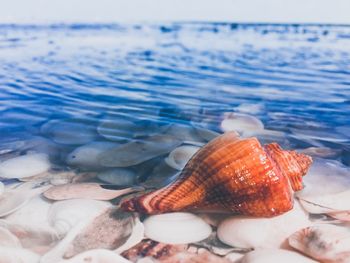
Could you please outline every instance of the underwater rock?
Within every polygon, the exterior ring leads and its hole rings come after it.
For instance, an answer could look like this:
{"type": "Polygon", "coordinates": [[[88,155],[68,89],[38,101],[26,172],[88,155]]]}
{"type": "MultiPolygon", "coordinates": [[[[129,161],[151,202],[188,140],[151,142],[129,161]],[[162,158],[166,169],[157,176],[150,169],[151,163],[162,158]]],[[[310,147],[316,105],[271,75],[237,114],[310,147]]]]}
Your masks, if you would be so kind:
{"type": "Polygon", "coordinates": [[[142,119],[136,120],[129,116],[125,116],[118,114],[108,114],[100,123],[97,128],[97,131],[100,135],[109,140],[119,142],[126,142],[138,137],[151,136],[162,133],[166,130],[168,126],[151,120],[146,119],[142,119]]]}
{"type": "Polygon", "coordinates": [[[45,172],[50,169],[50,163],[46,154],[40,153],[35,154],[29,154],[16,157],[12,159],[7,160],[1,163],[0,164],[0,177],[5,178],[22,178],[34,176],[45,172]]]}
{"type": "Polygon", "coordinates": [[[100,248],[112,250],[116,249],[125,243],[132,234],[135,223],[135,219],[130,213],[126,213],[119,210],[115,208],[110,208],[99,215],[92,220],[75,238],[68,247],[64,255],[64,258],[69,258],[88,250],[100,248]]]}
{"type": "MultiPolygon", "coordinates": [[[[195,131],[196,131],[198,135],[206,141],[210,141],[219,136],[220,136],[220,133],[207,129],[199,127],[195,127],[195,131]]],[[[238,133],[237,136],[239,136],[238,133]]]]}
{"type": "Polygon", "coordinates": [[[298,231],[289,237],[289,243],[292,247],[305,254],[317,260],[322,262],[337,263],[346,263],[350,262],[350,231],[349,227],[345,227],[328,224],[322,224],[308,227],[298,231]]]}
{"type": "Polygon", "coordinates": [[[275,263],[279,262],[288,263],[317,263],[317,262],[313,260],[295,252],[281,249],[259,249],[248,253],[242,258],[237,262],[242,263],[275,263]]]}
{"type": "Polygon", "coordinates": [[[250,115],[239,113],[227,112],[223,115],[220,127],[223,132],[235,131],[241,134],[247,132],[263,130],[264,128],[264,124],[258,119],[257,118],[250,115]]]}
{"type": "Polygon", "coordinates": [[[169,166],[173,168],[181,171],[192,157],[200,148],[201,147],[186,145],[185,146],[181,146],[176,148],[172,151],[171,151],[169,155],[165,160],[165,161],[169,166]]]}
{"type": "Polygon", "coordinates": [[[40,258],[41,257],[37,254],[26,249],[9,247],[0,247],[0,257],[1,263],[24,263],[22,262],[29,263],[38,263],[40,258]]]}
{"type": "Polygon", "coordinates": [[[106,249],[94,249],[82,253],[70,259],[63,260],[58,262],[59,263],[110,263],[130,263],[132,262],[126,259],[114,252],[106,249]]]}
{"type": "MultiPolygon", "coordinates": [[[[348,141],[349,139],[344,135],[334,132],[334,130],[330,130],[312,129],[303,129],[299,128],[299,129],[294,128],[290,128],[292,134],[291,136],[297,137],[295,138],[300,139],[313,143],[313,140],[319,141],[317,140],[323,141],[337,143],[342,143],[348,141]]],[[[317,146],[319,145],[314,145],[317,146]]]]}
{"type": "Polygon", "coordinates": [[[141,185],[146,188],[149,189],[157,189],[161,187],[163,187],[167,185],[175,180],[179,174],[179,171],[171,167],[163,160],[153,168],[150,172],[146,173],[147,178],[142,178],[141,181],[141,185]]]}
{"type": "Polygon", "coordinates": [[[280,248],[284,246],[287,239],[291,234],[298,230],[311,225],[307,214],[302,209],[298,203],[295,203],[294,209],[282,215],[277,216],[273,218],[258,218],[243,216],[233,216],[226,219],[222,222],[220,224],[217,231],[219,239],[224,243],[233,247],[244,248],[280,248]]]}
{"type": "Polygon", "coordinates": [[[135,170],[131,168],[122,168],[119,167],[111,169],[100,172],[97,174],[97,178],[106,183],[123,186],[131,186],[135,184],[137,178],[137,174],[135,170]]]}
{"type": "Polygon", "coordinates": [[[99,155],[99,161],[102,166],[109,167],[127,167],[139,164],[146,161],[169,152],[178,146],[183,142],[171,136],[165,135],[155,135],[145,139],[131,142],[118,146],[107,151],[99,155]]]}
{"type": "Polygon", "coordinates": [[[95,140],[96,136],[96,129],[93,122],[88,120],[76,119],[59,119],[55,120],[51,120],[44,124],[40,129],[41,133],[51,138],[57,143],[68,145],[80,145],[88,143],[95,140]]]}
{"type": "Polygon", "coordinates": [[[190,144],[202,146],[205,142],[204,140],[199,134],[196,130],[196,128],[192,126],[174,123],[170,125],[170,126],[165,132],[165,134],[172,136],[185,143],[190,144]]]}
{"type": "Polygon", "coordinates": [[[66,161],[68,165],[80,167],[85,170],[90,169],[96,169],[101,168],[101,166],[98,160],[98,156],[102,153],[115,147],[119,145],[119,144],[111,142],[92,142],[85,145],[81,146],[77,148],[67,156],[66,161]]]}
{"type": "Polygon", "coordinates": [[[235,133],[227,133],[214,139],[196,153],[187,164],[179,177],[171,184],[161,189],[123,202],[120,206],[127,211],[135,211],[148,214],[152,214],[181,211],[199,211],[234,212],[246,215],[270,217],[278,215],[290,210],[293,206],[293,192],[302,189],[302,178],[306,173],[312,161],[310,157],[291,151],[282,150],[277,144],[269,144],[262,147],[256,138],[243,139],[237,138],[235,133]]]}
{"type": "Polygon", "coordinates": [[[84,199],[105,200],[110,200],[123,195],[137,191],[141,189],[140,187],[134,187],[117,190],[113,190],[105,189],[97,183],[72,183],[74,184],[69,184],[54,186],[47,190],[43,195],[47,198],[51,200],[55,200],[80,199],[84,199]]]}
{"type": "Polygon", "coordinates": [[[263,112],[265,109],[263,104],[255,103],[254,104],[250,103],[243,103],[234,108],[237,111],[241,113],[252,114],[257,114],[263,112]]]}
{"type": "Polygon", "coordinates": [[[170,213],[168,214],[154,215],[149,217],[144,221],[145,231],[145,236],[153,240],[164,243],[169,244],[185,244],[200,241],[206,238],[210,235],[212,231],[210,226],[203,220],[199,217],[193,214],[187,213],[170,213]]]}
{"type": "Polygon", "coordinates": [[[337,156],[341,153],[341,150],[339,150],[327,147],[311,147],[304,149],[298,151],[313,157],[326,158],[333,158],[337,156]]]}
{"type": "Polygon", "coordinates": [[[94,200],[84,199],[71,199],[73,200],[56,201],[51,207],[48,214],[48,219],[50,224],[57,232],[60,237],[64,236],[68,231],[78,223],[86,222],[93,218],[104,210],[108,208],[111,204],[107,202],[94,200]]]}

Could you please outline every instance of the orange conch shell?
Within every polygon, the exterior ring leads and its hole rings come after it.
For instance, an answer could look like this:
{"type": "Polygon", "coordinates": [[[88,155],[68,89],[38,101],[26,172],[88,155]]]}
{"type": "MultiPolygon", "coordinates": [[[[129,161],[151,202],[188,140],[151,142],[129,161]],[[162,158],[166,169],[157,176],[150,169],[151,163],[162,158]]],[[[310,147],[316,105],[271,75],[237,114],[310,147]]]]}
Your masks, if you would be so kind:
{"type": "Polygon", "coordinates": [[[306,173],[312,161],[311,157],[291,151],[284,151],[275,143],[262,146],[256,138],[241,139],[234,133],[229,132],[218,137],[207,144],[192,157],[177,180],[168,186],[150,193],[125,201],[121,205],[124,210],[152,214],[179,211],[199,211],[232,212],[247,215],[269,217],[284,213],[293,207],[293,190],[298,192],[302,187],[302,178],[306,173]]]}

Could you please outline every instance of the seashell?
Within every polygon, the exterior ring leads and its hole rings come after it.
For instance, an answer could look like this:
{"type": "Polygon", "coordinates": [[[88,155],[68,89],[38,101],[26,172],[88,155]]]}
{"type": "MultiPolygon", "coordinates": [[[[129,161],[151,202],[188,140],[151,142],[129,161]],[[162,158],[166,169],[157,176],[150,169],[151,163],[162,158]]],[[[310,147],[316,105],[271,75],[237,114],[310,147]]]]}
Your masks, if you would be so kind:
{"type": "Polygon", "coordinates": [[[93,249],[95,250],[90,250],[82,253],[70,259],[60,261],[57,263],[88,263],[86,262],[93,263],[130,263],[132,262],[124,258],[116,253],[106,249],[93,249]]]}
{"type": "Polygon", "coordinates": [[[46,135],[51,138],[57,143],[68,145],[80,145],[85,144],[94,140],[97,135],[95,129],[94,123],[88,120],[76,119],[57,119],[55,120],[51,120],[44,124],[40,129],[41,133],[46,135]]]}
{"type": "Polygon", "coordinates": [[[60,185],[67,184],[72,182],[74,177],[76,177],[77,174],[73,171],[62,171],[60,172],[50,173],[48,176],[50,184],[53,185],[60,185]]]}
{"type": "Polygon", "coordinates": [[[247,249],[252,248],[280,248],[286,245],[284,243],[291,234],[300,229],[311,225],[308,215],[301,209],[300,205],[296,201],[294,208],[286,213],[272,218],[258,218],[243,216],[236,216],[230,217],[221,222],[217,230],[218,238],[224,243],[233,247],[243,248],[247,249]]]}
{"type": "Polygon", "coordinates": [[[119,145],[119,144],[111,142],[91,142],[91,143],[81,146],[77,148],[68,155],[66,159],[67,164],[71,165],[72,166],[77,166],[86,169],[96,169],[101,167],[101,166],[98,160],[98,156],[102,153],[119,145]]]}
{"type": "Polygon", "coordinates": [[[135,141],[120,145],[107,151],[99,155],[99,161],[102,166],[109,167],[127,167],[139,164],[146,161],[161,155],[169,152],[181,144],[183,142],[175,138],[165,135],[155,135],[141,141],[135,141]]]}
{"type": "Polygon", "coordinates": [[[291,251],[280,249],[258,249],[260,250],[255,250],[246,254],[245,256],[238,261],[238,263],[275,263],[279,262],[288,263],[317,263],[317,262],[298,253],[291,251]]]}
{"type": "Polygon", "coordinates": [[[239,113],[227,112],[223,114],[223,119],[221,123],[220,127],[223,132],[235,131],[241,134],[246,132],[262,130],[264,129],[264,124],[258,119],[257,118],[250,115],[239,113]]]}
{"type": "Polygon", "coordinates": [[[22,178],[34,176],[45,172],[50,169],[50,163],[46,154],[38,153],[36,154],[31,154],[19,156],[5,161],[0,164],[0,177],[5,178],[22,178]]]}
{"type": "Polygon", "coordinates": [[[323,224],[309,227],[298,231],[289,237],[289,243],[292,247],[305,254],[319,261],[323,262],[327,262],[342,263],[349,262],[350,256],[350,229],[346,227],[339,226],[328,224],[323,224]]]}
{"type": "MultiPolygon", "coordinates": [[[[149,239],[145,239],[133,247],[122,253],[121,255],[133,262],[140,260],[140,258],[147,258],[151,260],[156,260],[156,262],[163,262],[163,260],[168,258],[174,255],[187,250],[187,245],[175,245],[160,243],[149,239]]],[[[177,260],[173,262],[178,262],[177,260]]]]}
{"type": "Polygon", "coordinates": [[[55,200],[80,199],[84,199],[105,200],[110,200],[123,195],[137,191],[141,189],[140,187],[134,187],[117,190],[111,190],[102,188],[99,184],[95,183],[75,183],[73,184],[69,184],[54,186],[49,189],[43,193],[45,197],[51,200],[55,200]]]}
{"type": "Polygon", "coordinates": [[[73,199],[71,200],[67,200],[55,202],[51,207],[48,214],[48,218],[50,225],[54,227],[60,237],[64,236],[67,232],[79,222],[86,222],[93,218],[104,210],[110,206],[110,203],[102,201],[83,199],[73,199]]]}
{"type": "Polygon", "coordinates": [[[22,262],[29,263],[38,263],[40,258],[41,257],[37,254],[26,249],[9,247],[0,247],[0,259],[2,263],[24,263],[22,262]]]}
{"type": "Polygon", "coordinates": [[[133,226],[135,225],[135,221],[133,217],[130,213],[126,213],[114,208],[110,208],[99,215],[92,220],[75,238],[70,244],[67,248],[63,258],[70,258],[78,254],[88,250],[99,248],[107,249],[112,250],[118,248],[126,242],[130,236],[133,230],[133,226]]]}
{"type": "Polygon", "coordinates": [[[284,151],[276,144],[269,144],[262,147],[256,138],[240,139],[233,133],[226,133],[211,141],[194,155],[175,182],[159,190],[125,201],[121,204],[122,208],[128,211],[135,211],[150,214],[190,210],[237,212],[246,215],[271,217],[285,212],[293,208],[292,188],[296,191],[302,188],[302,178],[311,163],[311,158],[293,151],[284,151]]]}
{"type": "Polygon", "coordinates": [[[136,182],[136,177],[137,175],[134,169],[128,168],[122,168],[116,167],[118,168],[115,168],[100,172],[97,174],[97,178],[106,183],[123,186],[130,186],[135,184],[136,182]]]}
{"type": "Polygon", "coordinates": [[[209,237],[212,231],[210,226],[202,219],[194,214],[186,213],[167,213],[169,214],[154,215],[147,218],[144,222],[145,232],[145,236],[153,240],[164,243],[169,244],[183,244],[197,242],[209,237]]]}
{"type": "Polygon", "coordinates": [[[15,247],[20,248],[21,246],[21,244],[18,238],[7,229],[1,226],[0,227],[0,247],[15,247]]]}
{"type": "Polygon", "coordinates": [[[326,213],[333,218],[343,221],[348,222],[350,222],[350,211],[339,211],[333,212],[334,211],[326,213]]]}
{"type": "Polygon", "coordinates": [[[195,153],[200,149],[200,147],[185,145],[186,146],[181,146],[177,148],[170,152],[169,156],[165,159],[165,162],[171,167],[178,170],[182,170],[195,153]]]}

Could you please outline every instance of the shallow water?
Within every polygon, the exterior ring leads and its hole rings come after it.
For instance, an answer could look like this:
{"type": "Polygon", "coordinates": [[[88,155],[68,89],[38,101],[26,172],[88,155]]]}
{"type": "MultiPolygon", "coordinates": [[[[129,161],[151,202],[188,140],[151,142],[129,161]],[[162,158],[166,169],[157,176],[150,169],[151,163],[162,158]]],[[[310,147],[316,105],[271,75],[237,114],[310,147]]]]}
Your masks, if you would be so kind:
{"type": "MultiPolygon", "coordinates": [[[[95,141],[104,141],[93,149],[105,149],[115,146],[107,142],[120,143],[164,132],[171,123],[183,124],[187,127],[204,127],[221,134],[220,121],[225,112],[237,112],[251,115],[261,120],[265,129],[264,133],[248,130],[243,136],[257,136],[263,143],[277,141],[285,148],[300,149],[311,147],[329,147],[334,153],[325,157],[335,159],[350,167],[350,26],[300,25],[265,25],[190,23],[161,25],[60,25],[44,26],[22,25],[0,25],[0,159],[4,161],[19,155],[35,152],[48,153],[53,171],[68,170],[98,171],[103,170],[99,165],[95,166],[90,159],[85,160],[86,166],[74,163],[72,151],[81,145],[95,141]],[[127,120],[139,124],[131,130],[127,120]],[[103,124],[107,122],[107,133],[103,124]]],[[[103,160],[103,167],[113,167],[114,160],[103,160]]],[[[149,159],[142,157],[140,163],[149,159]]],[[[13,182],[6,179],[6,184],[13,182]]],[[[161,155],[170,151],[164,150],[161,155]]]]}

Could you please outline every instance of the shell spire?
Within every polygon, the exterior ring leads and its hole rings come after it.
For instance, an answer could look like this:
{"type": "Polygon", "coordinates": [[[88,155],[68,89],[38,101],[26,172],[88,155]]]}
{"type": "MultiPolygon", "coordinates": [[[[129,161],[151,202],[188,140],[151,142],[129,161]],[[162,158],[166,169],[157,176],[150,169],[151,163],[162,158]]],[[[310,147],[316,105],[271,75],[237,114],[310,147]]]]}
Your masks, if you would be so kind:
{"type": "Polygon", "coordinates": [[[239,139],[234,132],[228,132],[214,139],[198,151],[187,164],[181,174],[176,181],[165,187],[147,194],[124,201],[120,206],[127,211],[134,211],[147,214],[154,214],[179,211],[198,211],[231,212],[247,215],[269,217],[281,214],[293,208],[293,189],[300,189],[299,181],[306,172],[311,163],[311,157],[290,151],[284,151],[276,144],[270,144],[263,147],[256,138],[239,139]]]}

